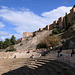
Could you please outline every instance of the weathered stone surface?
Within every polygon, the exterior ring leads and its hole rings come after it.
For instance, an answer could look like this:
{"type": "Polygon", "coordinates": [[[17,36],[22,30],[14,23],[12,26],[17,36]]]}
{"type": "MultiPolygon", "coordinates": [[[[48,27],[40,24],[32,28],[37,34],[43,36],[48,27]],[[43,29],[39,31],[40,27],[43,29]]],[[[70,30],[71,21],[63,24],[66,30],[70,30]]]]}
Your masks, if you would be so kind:
{"type": "Polygon", "coordinates": [[[40,41],[41,40],[48,35],[52,33],[52,29],[51,31],[47,30],[45,30],[41,32],[37,32],[36,36],[35,37],[31,37],[25,38],[21,43],[17,44],[14,46],[17,50],[24,50],[32,48],[32,49],[36,48],[36,46],[40,41]],[[22,43],[21,47],[20,45],[22,43]]]}
{"type": "Polygon", "coordinates": [[[24,31],[22,40],[25,38],[32,36],[33,36],[33,33],[31,32],[25,32],[24,31]]]}

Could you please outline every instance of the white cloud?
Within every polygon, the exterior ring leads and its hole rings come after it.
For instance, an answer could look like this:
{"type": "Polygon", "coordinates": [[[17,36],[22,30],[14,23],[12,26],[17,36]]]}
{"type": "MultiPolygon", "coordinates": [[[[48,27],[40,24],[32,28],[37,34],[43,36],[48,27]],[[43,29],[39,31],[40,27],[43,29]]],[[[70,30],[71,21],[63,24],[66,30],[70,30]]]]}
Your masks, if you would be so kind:
{"type": "Polygon", "coordinates": [[[0,28],[3,28],[5,26],[1,21],[0,24],[0,28]]]}
{"type": "Polygon", "coordinates": [[[8,33],[4,31],[0,31],[0,36],[7,36],[8,34],[8,33]]]}
{"type": "Polygon", "coordinates": [[[12,36],[13,35],[16,37],[18,38],[16,39],[18,39],[22,37],[20,34],[10,34],[9,36],[6,36],[6,38],[11,38],[12,36]]]}
{"type": "Polygon", "coordinates": [[[49,20],[48,20],[45,18],[39,16],[35,14],[31,11],[27,10],[23,11],[16,11],[12,10],[5,8],[7,9],[4,8],[0,10],[0,17],[1,17],[5,20],[11,23],[17,27],[15,28],[18,33],[23,33],[24,31],[28,31],[26,32],[30,31],[34,31],[41,27],[43,27],[48,23],[50,23],[49,20]]]}
{"type": "Polygon", "coordinates": [[[5,38],[3,35],[1,38],[0,36],[0,40],[3,40],[4,42],[5,38]]]}
{"type": "Polygon", "coordinates": [[[23,38],[22,37],[22,35],[21,34],[11,34],[5,33],[4,35],[4,32],[0,31],[1,35],[0,33],[0,40],[4,40],[3,41],[7,38],[11,38],[12,36],[13,35],[18,38],[15,39],[23,38]]]}
{"type": "Polygon", "coordinates": [[[66,11],[68,14],[69,12],[72,7],[68,7],[64,6],[58,7],[58,8],[48,12],[44,12],[40,15],[42,16],[39,16],[33,12],[28,9],[24,9],[24,8],[21,10],[16,10],[13,8],[14,9],[10,9],[4,6],[3,5],[1,10],[0,8],[0,17],[4,19],[2,20],[9,22],[13,25],[16,26],[15,29],[17,32],[16,34],[17,38],[18,36],[21,37],[23,32],[32,32],[39,29],[39,28],[44,27],[49,24],[50,24],[55,20],[56,20],[60,17],[65,15],[66,11]],[[17,34],[18,32],[20,35],[17,34]]]}
{"type": "Polygon", "coordinates": [[[66,16],[65,15],[65,13],[70,13],[70,9],[73,7],[60,6],[62,7],[58,7],[57,9],[52,9],[54,10],[47,12],[45,12],[41,15],[43,16],[52,20],[52,21],[56,20],[60,17],[66,16]]]}

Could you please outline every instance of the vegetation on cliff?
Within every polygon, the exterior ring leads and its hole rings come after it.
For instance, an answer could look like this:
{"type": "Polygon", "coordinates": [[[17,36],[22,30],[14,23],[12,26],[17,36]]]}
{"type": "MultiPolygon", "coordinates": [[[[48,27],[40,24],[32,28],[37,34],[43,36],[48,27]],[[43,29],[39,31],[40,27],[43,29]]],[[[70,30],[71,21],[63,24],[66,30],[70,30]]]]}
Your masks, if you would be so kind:
{"type": "Polygon", "coordinates": [[[6,52],[9,52],[16,51],[16,47],[15,49],[14,46],[10,46],[9,49],[6,50],[6,52]]]}
{"type": "Polygon", "coordinates": [[[60,40],[60,39],[61,38],[56,35],[52,35],[54,36],[48,36],[46,37],[42,40],[40,42],[36,47],[37,48],[43,48],[54,47],[58,45],[60,40]]]}
{"type": "MultiPolygon", "coordinates": [[[[52,32],[52,36],[54,34],[59,34],[65,31],[65,29],[54,28],[52,32]]],[[[50,35],[51,37],[51,34],[50,35]]]]}
{"type": "Polygon", "coordinates": [[[70,26],[70,22],[68,14],[66,12],[65,19],[65,26],[66,24],[65,30],[68,30],[71,25],[70,26]]]}
{"type": "MultiPolygon", "coordinates": [[[[63,49],[68,49],[68,48],[75,48],[75,45],[74,44],[75,44],[75,39],[74,38],[75,37],[75,24],[74,24],[75,21],[72,22],[73,24],[71,24],[71,26],[68,25],[69,27],[66,26],[67,28],[66,29],[59,29],[59,28],[55,28],[53,29],[52,34],[50,34],[50,36],[48,36],[41,41],[40,42],[36,47],[39,48],[57,47],[59,43],[59,46],[62,46],[63,47],[63,49]],[[72,42],[72,43],[69,42],[72,42]],[[66,29],[68,29],[66,30],[66,29]],[[64,40],[66,40],[64,41],[64,40]],[[74,40],[72,41],[72,40],[74,40]],[[61,37],[61,38],[60,38],[61,37]],[[66,44],[67,43],[67,44],[66,44]],[[72,43],[73,43],[73,44],[72,43]]],[[[69,24],[69,23],[68,23],[69,24]]]]}

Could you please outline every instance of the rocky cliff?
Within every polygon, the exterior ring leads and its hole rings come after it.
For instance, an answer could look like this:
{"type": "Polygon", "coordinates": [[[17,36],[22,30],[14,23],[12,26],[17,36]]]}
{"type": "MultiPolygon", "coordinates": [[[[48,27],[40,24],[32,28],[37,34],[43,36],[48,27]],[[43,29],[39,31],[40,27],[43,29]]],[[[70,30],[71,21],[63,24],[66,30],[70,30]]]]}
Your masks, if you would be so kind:
{"type": "Polygon", "coordinates": [[[37,47],[36,46],[40,41],[41,40],[48,35],[52,33],[52,29],[51,31],[49,30],[45,30],[41,32],[38,32],[36,36],[32,37],[31,36],[25,39],[20,43],[15,45],[14,47],[18,50],[33,49],[37,47]]]}

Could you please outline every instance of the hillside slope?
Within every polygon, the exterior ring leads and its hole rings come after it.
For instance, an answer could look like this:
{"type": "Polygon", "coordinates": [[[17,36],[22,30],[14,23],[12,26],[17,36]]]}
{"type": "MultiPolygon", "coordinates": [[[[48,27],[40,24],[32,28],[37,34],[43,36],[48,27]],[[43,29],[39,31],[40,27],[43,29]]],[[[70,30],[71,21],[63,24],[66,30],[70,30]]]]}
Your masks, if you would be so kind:
{"type": "Polygon", "coordinates": [[[36,48],[36,46],[40,41],[41,40],[48,35],[52,33],[52,29],[51,31],[47,30],[45,30],[41,32],[37,32],[39,33],[34,37],[29,37],[21,42],[21,43],[15,45],[14,47],[18,50],[23,50],[31,48],[34,48],[32,49],[36,48]]]}
{"type": "Polygon", "coordinates": [[[63,41],[62,45],[63,44],[62,48],[63,46],[63,49],[75,49],[75,24],[73,25],[66,31],[61,35],[63,41]]]}
{"type": "Polygon", "coordinates": [[[75,24],[71,26],[66,32],[62,34],[62,38],[64,39],[71,38],[75,36],[75,24]]]}

